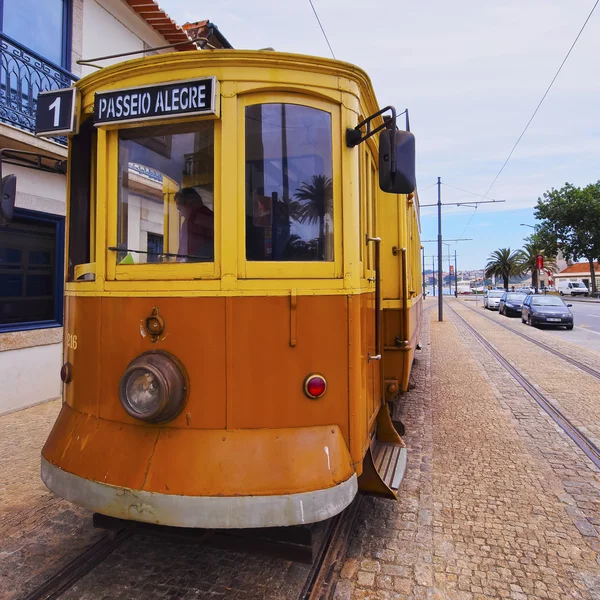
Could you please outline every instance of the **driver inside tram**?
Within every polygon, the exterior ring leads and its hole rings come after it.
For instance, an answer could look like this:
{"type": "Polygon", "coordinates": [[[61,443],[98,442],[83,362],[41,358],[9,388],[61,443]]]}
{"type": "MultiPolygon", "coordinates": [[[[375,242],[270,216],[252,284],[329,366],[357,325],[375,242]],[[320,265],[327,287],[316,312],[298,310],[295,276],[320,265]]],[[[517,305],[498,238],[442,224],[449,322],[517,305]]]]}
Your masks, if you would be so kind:
{"type": "Polygon", "coordinates": [[[174,196],[177,208],[183,221],[180,227],[179,237],[178,260],[182,262],[209,261],[214,260],[214,215],[212,210],[205,206],[199,193],[194,187],[187,187],[182,189],[174,196]]]}

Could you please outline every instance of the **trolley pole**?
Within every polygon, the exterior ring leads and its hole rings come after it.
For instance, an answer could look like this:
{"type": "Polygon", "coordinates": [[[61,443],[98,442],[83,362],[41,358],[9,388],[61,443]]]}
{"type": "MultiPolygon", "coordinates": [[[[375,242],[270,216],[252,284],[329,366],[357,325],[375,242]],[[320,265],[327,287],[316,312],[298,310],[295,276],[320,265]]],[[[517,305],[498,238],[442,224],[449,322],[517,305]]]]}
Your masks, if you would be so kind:
{"type": "Polygon", "coordinates": [[[438,245],[438,286],[440,293],[438,299],[438,321],[443,321],[443,298],[442,289],[443,291],[442,282],[442,260],[443,256],[442,251],[442,232],[441,209],[442,206],[441,201],[441,177],[438,177],[437,187],[438,185],[438,200],[437,204],[438,212],[438,239],[437,237],[438,245]]]}
{"type": "Polygon", "coordinates": [[[454,262],[455,264],[454,272],[455,280],[455,297],[456,299],[458,295],[457,290],[457,251],[455,250],[454,262]]]}

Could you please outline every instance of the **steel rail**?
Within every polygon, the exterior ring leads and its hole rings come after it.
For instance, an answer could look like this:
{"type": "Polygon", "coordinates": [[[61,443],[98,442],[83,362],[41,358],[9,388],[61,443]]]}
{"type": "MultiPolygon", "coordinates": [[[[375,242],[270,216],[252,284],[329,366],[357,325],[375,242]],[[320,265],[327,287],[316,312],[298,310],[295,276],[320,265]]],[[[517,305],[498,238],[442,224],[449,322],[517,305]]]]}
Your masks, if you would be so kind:
{"type": "Polygon", "coordinates": [[[132,536],[130,532],[123,531],[116,534],[108,533],[92,544],[81,553],[38,586],[19,600],[55,600],[106,559],[115,549],[132,536]]]}
{"type": "Polygon", "coordinates": [[[527,340],[563,360],[592,376],[600,380],[600,371],[592,368],[579,361],[568,356],[546,344],[518,331],[515,329],[497,321],[486,314],[481,313],[474,308],[465,304],[465,307],[495,324],[527,340]]]}
{"type": "Polygon", "coordinates": [[[557,408],[517,369],[483,336],[461,315],[451,306],[452,311],[461,321],[464,326],[473,336],[509,373],[553,420],[583,452],[592,462],[600,470],[600,449],[586,436],[557,408]]]}
{"type": "Polygon", "coordinates": [[[330,600],[334,596],[336,582],[339,577],[347,551],[349,539],[354,528],[363,496],[359,493],[351,504],[341,513],[331,519],[331,523],[324,540],[314,561],[304,586],[297,600],[330,600]]]}

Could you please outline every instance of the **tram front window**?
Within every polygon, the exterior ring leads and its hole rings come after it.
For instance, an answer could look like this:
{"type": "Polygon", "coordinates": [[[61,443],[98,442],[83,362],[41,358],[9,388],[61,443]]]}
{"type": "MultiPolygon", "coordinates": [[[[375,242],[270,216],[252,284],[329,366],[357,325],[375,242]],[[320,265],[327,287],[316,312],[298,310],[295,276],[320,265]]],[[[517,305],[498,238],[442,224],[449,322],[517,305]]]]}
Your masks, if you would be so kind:
{"type": "Polygon", "coordinates": [[[246,256],[249,261],[333,261],[333,204],[331,116],[328,112],[305,106],[290,104],[261,104],[245,107],[246,188],[246,256]]]}
{"type": "Polygon", "coordinates": [[[212,262],[214,258],[214,126],[212,120],[191,123],[120,130],[119,135],[119,197],[118,201],[117,262],[121,264],[179,262],[212,262]]]}

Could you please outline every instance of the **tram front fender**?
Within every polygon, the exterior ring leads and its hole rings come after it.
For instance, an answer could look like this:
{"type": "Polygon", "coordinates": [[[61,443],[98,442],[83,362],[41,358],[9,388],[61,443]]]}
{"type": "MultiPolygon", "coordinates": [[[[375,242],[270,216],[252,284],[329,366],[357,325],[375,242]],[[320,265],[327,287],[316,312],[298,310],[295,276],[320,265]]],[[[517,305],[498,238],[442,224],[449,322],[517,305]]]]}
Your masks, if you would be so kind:
{"type": "Polygon", "coordinates": [[[43,449],[42,456],[51,465],[82,478],[134,491],[191,496],[242,496],[294,494],[331,488],[347,480],[355,474],[350,455],[341,431],[337,425],[274,429],[215,430],[145,425],[133,425],[106,420],[77,411],[65,404],[43,449]]]}

